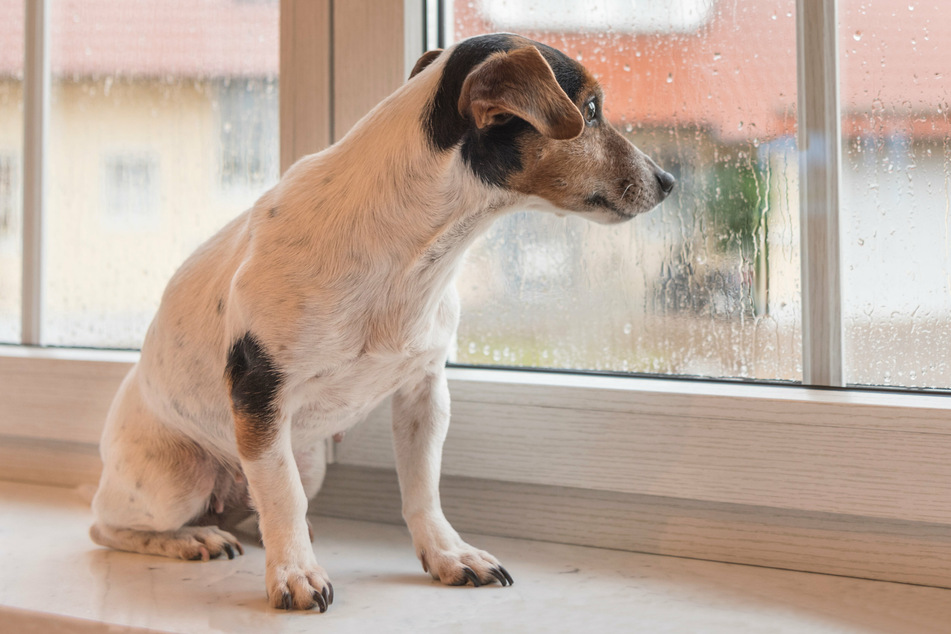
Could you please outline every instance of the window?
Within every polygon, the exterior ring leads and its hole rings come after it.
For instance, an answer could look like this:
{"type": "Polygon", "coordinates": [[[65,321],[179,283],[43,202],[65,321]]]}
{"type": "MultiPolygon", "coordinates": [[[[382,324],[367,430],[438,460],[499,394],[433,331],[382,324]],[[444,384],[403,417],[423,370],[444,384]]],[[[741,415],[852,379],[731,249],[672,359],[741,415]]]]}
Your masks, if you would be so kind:
{"type": "Polygon", "coordinates": [[[220,0],[198,3],[187,0],[147,0],[143,2],[49,0],[51,82],[44,234],[44,287],[40,341],[45,345],[138,348],[170,275],[197,246],[257,198],[277,177],[278,1],[243,3],[220,0]]]}
{"type": "Polygon", "coordinates": [[[679,179],[674,195],[652,212],[620,227],[598,227],[578,218],[561,219],[536,213],[517,214],[498,223],[473,250],[459,286],[464,301],[456,360],[460,363],[790,381],[802,380],[799,236],[795,2],[791,0],[721,3],[692,0],[578,4],[561,11],[544,2],[486,2],[454,2],[451,34],[456,40],[480,32],[516,27],[582,61],[605,85],[605,116],[629,138],[679,179]]]}
{"type": "MultiPolygon", "coordinates": [[[[789,381],[803,380],[802,333],[802,294],[796,62],[796,3],[792,0],[720,2],[605,2],[554,10],[550,2],[451,2],[451,35],[457,39],[488,30],[516,28],[567,52],[591,69],[606,88],[606,114],[632,141],[680,178],[676,193],[658,209],[618,230],[527,214],[505,219],[477,246],[460,286],[464,305],[457,360],[467,364],[541,367],[789,381]]],[[[951,366],[943,352],[951,343],[951,235],[947,211],[951,145],[943,51],[949,42],[948,8],[940,3],[847,0],[838,4],[843,165],[840,172],[842,309],[846,383],[861,385],[951,388],[951,366]]]]}
{"type": "Polygon", "coordinates": [[[947,50],[951,35],[948,25],[951,9],[947,3],[843,0],[840,4],[840,59],[842,82],[842,241],[845,371],[848,383],[920,387],[951,387],[951,327],[951,219],[948,200],[951,189],[951,126],[949,122],[947,50]]]}

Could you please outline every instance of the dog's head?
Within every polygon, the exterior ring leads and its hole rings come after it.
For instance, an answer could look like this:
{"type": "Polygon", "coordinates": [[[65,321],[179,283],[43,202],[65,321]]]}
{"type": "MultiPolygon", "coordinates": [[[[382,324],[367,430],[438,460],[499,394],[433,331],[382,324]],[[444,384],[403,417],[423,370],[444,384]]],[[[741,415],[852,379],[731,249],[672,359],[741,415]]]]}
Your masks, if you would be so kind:
{"type": "Polygon", "coordinates": [[[620,222],[647,211],[665,199],[674,187],[674,178],[622,136],[602,117],[603,92],[594,77],[578,62],[549,46],[508,33],[470,37],[445,51],[430,51],[419,58],[411,78],[431,65],[442,74],[432,100],[423,115],[423,125],[436,151],[449,151],[459,147],[467,167],[486,184],[541,198],[560,210],[578,213],[601,222],[620,222]]]}

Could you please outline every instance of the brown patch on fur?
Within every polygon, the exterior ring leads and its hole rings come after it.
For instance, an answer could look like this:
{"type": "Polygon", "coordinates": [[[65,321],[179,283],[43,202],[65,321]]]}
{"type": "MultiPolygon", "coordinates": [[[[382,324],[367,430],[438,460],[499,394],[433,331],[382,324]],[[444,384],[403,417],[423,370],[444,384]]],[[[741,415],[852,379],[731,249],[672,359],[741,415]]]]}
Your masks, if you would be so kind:
{"type": "Polygon", "coordinates": [[[492,55],[473,70],[467,77],[463,85],[458,104],[460,114],[471,117],[480,129],[502,122],[513,115],[525,120],[546,137],[559,140],[576,138],[584,129],[584,120],[578,108],[560,87],[550,66],[533,45],[508,52],[500,52],[492,55]]]}
{"type": "Polygon", "coordinates": [[[273,444],[278,432],[277,426],[273,420],[267,420],[256,417],[242,415],[236,412],[234,416],[236,444],[241,457],[248,460],[256,460],[273,444]]]}
{"type": "Polygon", "coordinates": [[[579,212],[608,211],[623,219],[650,208],[656,203],[657,186],[650,162],[640,151],[603,120],[594,125],[587,125],[582,135],[572,140],[553,143],[542,137],[525,137],[521,147],[523,169],[509,176],[508,185],[515,191],[544,198],[562,209],[579,212]]]}

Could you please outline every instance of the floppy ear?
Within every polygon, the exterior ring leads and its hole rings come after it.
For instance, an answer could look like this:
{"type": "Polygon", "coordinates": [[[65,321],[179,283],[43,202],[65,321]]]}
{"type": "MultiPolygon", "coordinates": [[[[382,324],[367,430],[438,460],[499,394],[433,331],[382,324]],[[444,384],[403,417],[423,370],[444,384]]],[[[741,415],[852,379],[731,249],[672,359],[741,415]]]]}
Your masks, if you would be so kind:
{"type": "Polygon", "coordinates": [[[493,55],[472,70],[464,82],[458,104],[458,110],[463,117],[471,116],[479,129],[505,121],[512,115],[524,119],[543,135],[553,139],[563,140],[578,137],[584,129],[584,120],[579,110],[557,83],[554,73],[537,48],[530,46],[507,52],[501,52],[493,55]]]}
{"type": "Polygon", "coordinates": [[[419,58],[413,68],[409,77],[411,79],[424,69],[441,54],[442,49],[435,49],[426,52],[419,58]]]}

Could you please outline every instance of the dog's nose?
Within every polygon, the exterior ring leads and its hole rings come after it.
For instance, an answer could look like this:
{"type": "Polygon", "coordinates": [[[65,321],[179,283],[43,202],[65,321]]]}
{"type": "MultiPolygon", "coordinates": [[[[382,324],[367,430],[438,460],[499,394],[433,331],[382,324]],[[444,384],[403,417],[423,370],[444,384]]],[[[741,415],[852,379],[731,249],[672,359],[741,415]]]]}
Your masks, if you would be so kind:
{"type": "Polygon", "coordinates": [[[665,196],[670,194],[674,187],[676,182],[675,177],[666,171],[660,170],[654,174],[659,183],[661,189],[665,196]]]}

